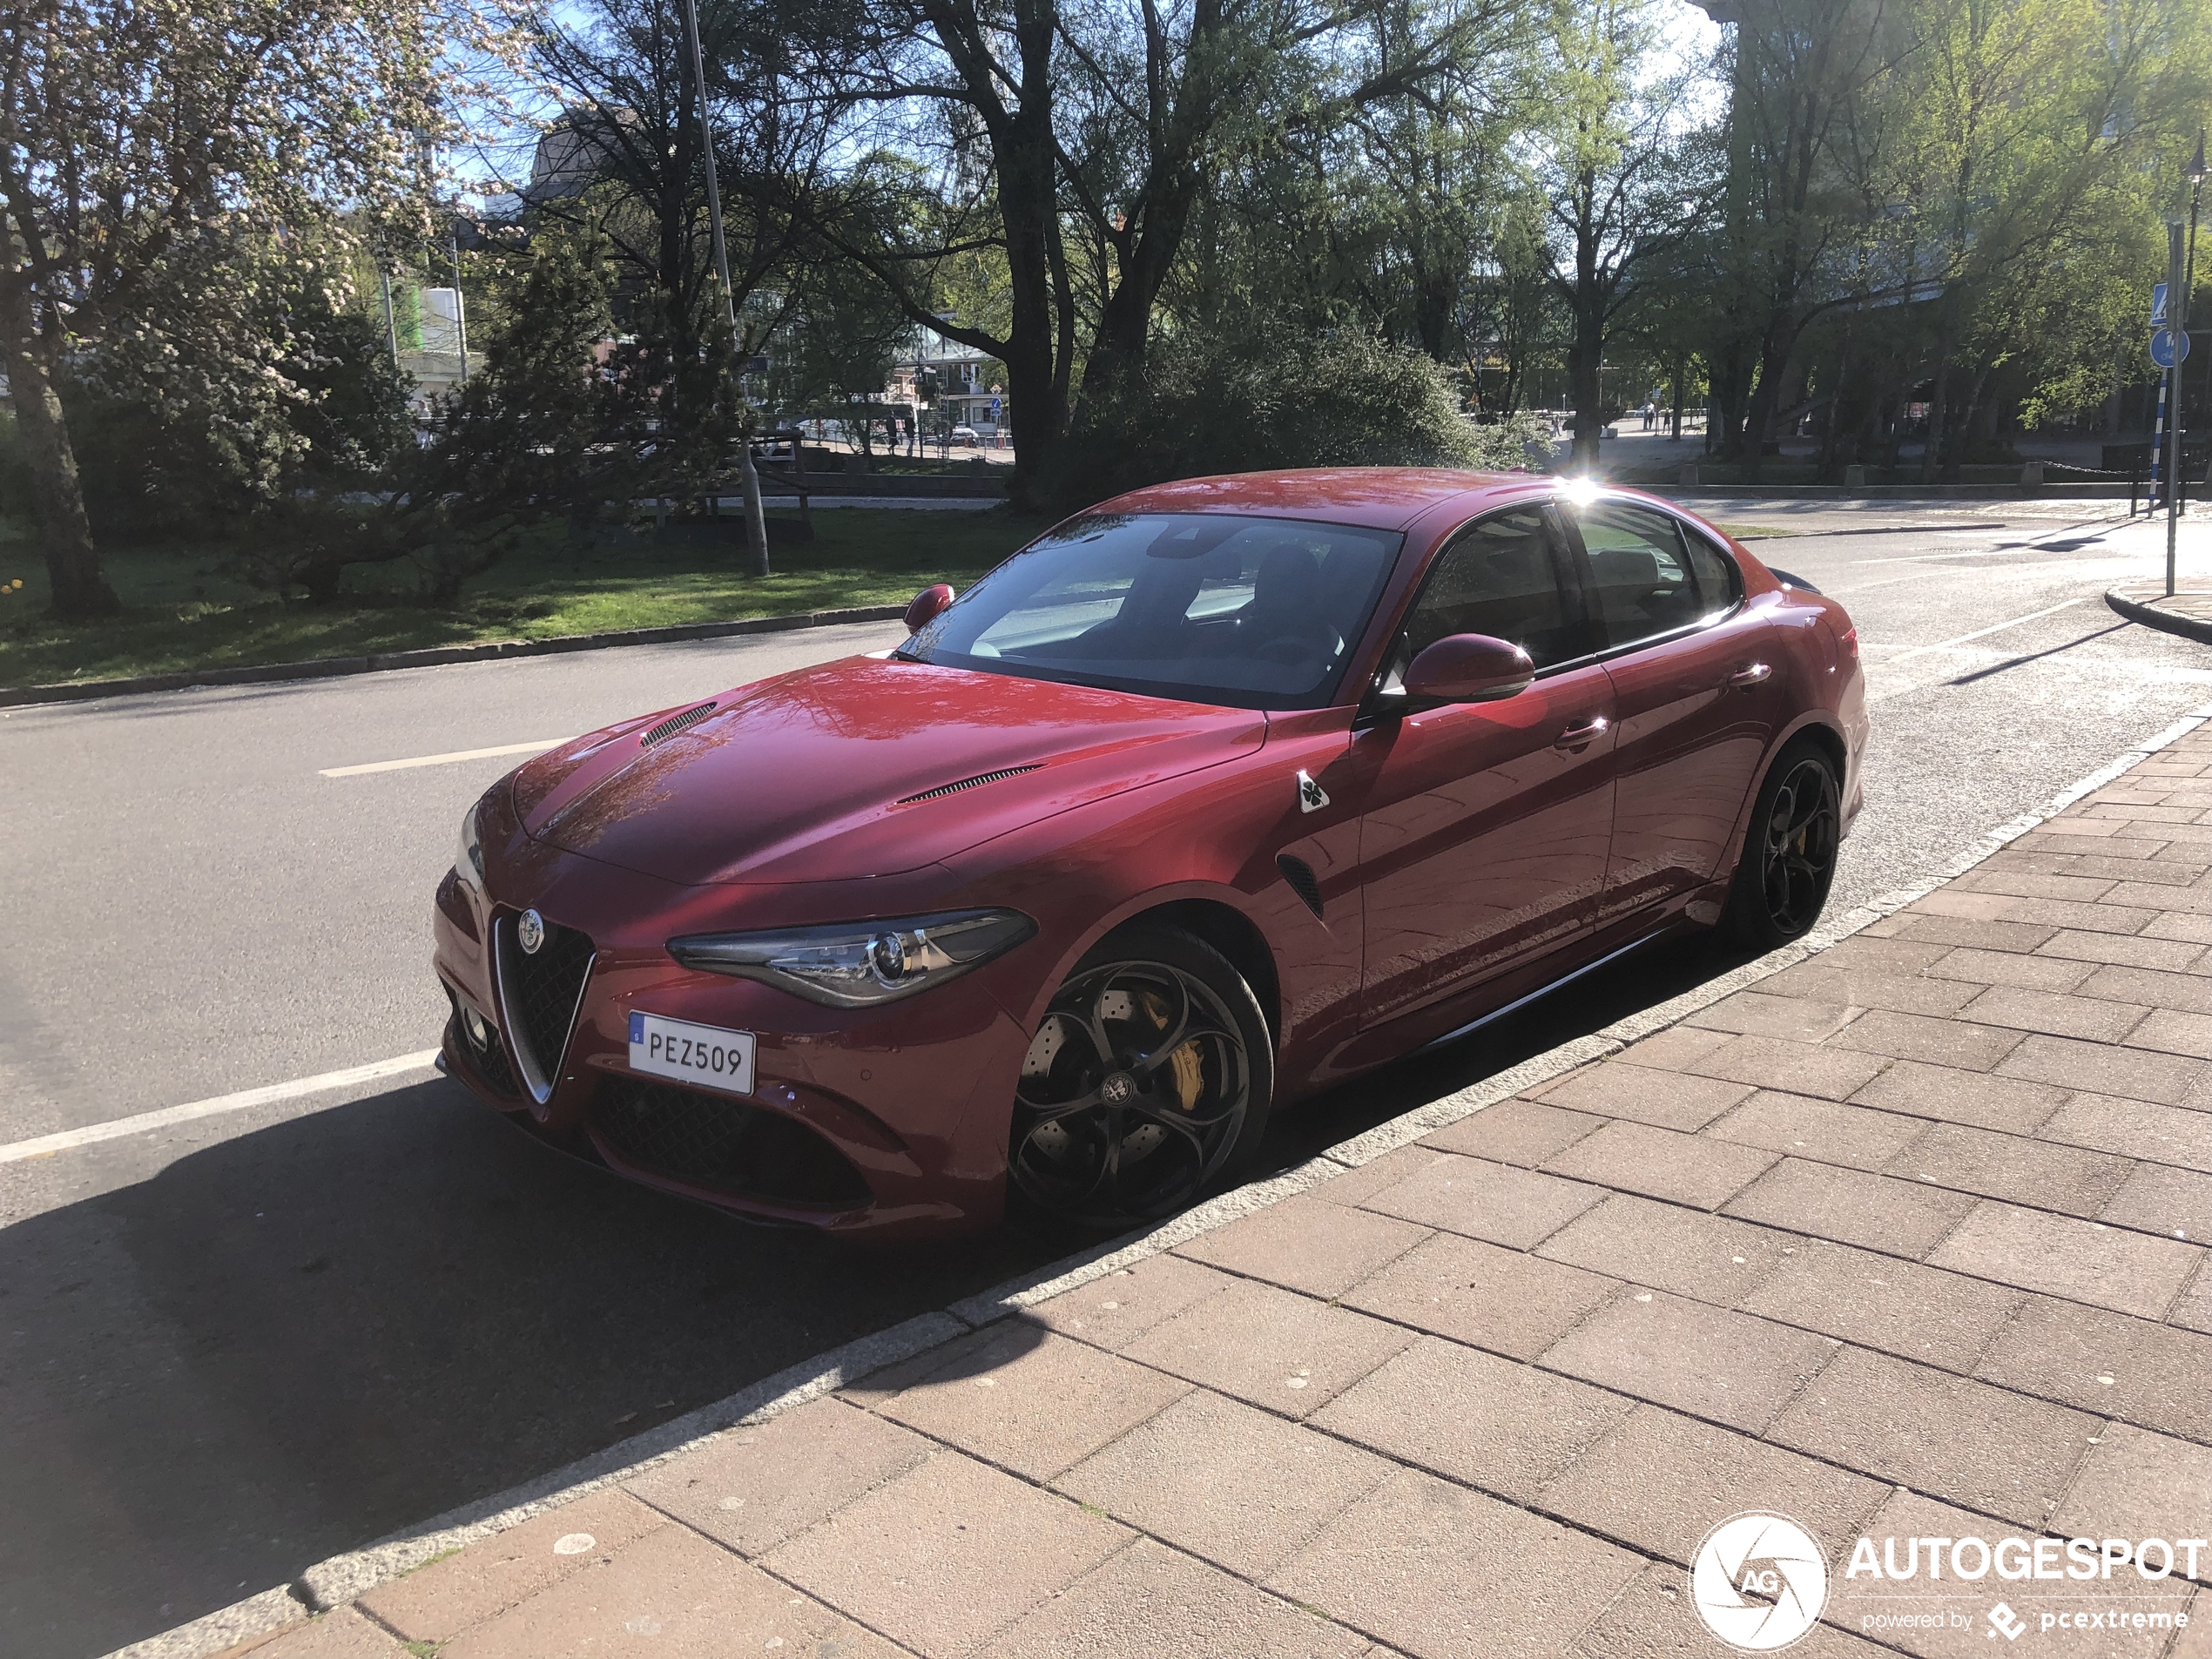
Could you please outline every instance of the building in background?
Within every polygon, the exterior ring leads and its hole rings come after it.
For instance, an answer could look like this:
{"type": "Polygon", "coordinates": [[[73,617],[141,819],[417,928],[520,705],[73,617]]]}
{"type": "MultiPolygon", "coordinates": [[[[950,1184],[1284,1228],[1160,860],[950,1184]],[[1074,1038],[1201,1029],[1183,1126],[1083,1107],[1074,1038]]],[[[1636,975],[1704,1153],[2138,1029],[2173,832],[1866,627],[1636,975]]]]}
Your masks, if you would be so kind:
{"type": "Polygon", "coordinates": [[[912,332],[894,366],[885,400],[894,402],[921,402],[928,406],[923,420],[930,431],[950,426],[968,426],[986,440],[995,436],[1004,423],[1004,388],[993,378],[1001,373],[997,361],[981,350],[948,340],[934,329],[917,327],[912,332]],[[925,394],[916,400],[918,381],[925,394]]]}

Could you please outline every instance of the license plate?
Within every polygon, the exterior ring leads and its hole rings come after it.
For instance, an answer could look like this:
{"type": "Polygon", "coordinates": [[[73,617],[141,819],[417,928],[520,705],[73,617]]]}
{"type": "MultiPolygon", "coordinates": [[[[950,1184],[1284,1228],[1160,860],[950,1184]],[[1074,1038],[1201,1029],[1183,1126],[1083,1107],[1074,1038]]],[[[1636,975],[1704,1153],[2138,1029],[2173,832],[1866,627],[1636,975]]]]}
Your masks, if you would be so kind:
{"type": "Polygon", "coordinates": [[[753,1033],[723,1029],[632,1010],[629,1022],[629,1067],[632,1071],[669,1078],[725,1092],[750,1095],[754,1088],[755,1036],[753,1033]]]}

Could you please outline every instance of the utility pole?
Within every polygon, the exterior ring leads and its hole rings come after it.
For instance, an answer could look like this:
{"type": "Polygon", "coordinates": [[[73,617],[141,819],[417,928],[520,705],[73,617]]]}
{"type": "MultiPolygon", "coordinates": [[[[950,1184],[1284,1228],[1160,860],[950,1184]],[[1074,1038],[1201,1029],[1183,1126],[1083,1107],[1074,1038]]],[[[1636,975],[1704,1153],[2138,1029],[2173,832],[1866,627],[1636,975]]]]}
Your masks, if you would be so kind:
{"type": "Polygon", "coordinates": [[[2173,395],[2168,421],[2168,514],[2165,593],[2170,597],[2175,591],[2177,535],[2182,498],[2182,372],[2188,344],[2188,315],[2194,263],[2194,248],[2202,185],[2207,174],[2204,139],[2202,132],[2187,176],[2192,190],[2186,235],[2179,220],[2169,224],[2168,327],[2174,362],[2168,376],[2173,395]]]}
{"type": "MultiPolygon", "coordinates": [[[[712,132],[709,114],[696,0],[684,0],[684,12],[704,154],[711,244],[732,354],[738,348],[737,326],[720,200],[712,132]]],[[[749,419],[740,434],[739,450],[746,531],[756,577],[766,578],[771,573],[760,484],[751,451],[749,419]]],[[[735,361],[725,366],[725,374],[735,381],[735,361]]]]}

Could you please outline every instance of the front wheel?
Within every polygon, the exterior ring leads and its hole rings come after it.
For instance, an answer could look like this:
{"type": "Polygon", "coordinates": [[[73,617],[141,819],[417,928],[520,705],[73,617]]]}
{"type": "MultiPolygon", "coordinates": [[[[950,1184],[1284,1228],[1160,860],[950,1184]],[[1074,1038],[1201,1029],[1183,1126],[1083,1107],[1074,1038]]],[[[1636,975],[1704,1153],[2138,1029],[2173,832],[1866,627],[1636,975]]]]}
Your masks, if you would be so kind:
{"type": "Polygon", "coordinates": [[[1770,770],[1757,799],[1730,897],[1730,922],[1738,939],[1764,953],[1791,941],[1809,932],[1825,906],[1835,873],[1841,829],[1838,781],[1832,763],[1817,744],[1799,739],[1786,748],[1770,770]]]}
{"type": "Polygon", "coordinates": [[[1008,1139],[1009,1177],[1018,1194],[1049,1220],[1089,1230],[1125,1230],[1186,1206],[1211,1180],[1241,1165],[1264,1136],[1272,1089],[1271,1044],[1265,1022],[1246,981],[1218,951],[1177,928],[1139,926],[1110,935],[1078,963],[1048,1007],[1023,1062],[1008,1139]]]}

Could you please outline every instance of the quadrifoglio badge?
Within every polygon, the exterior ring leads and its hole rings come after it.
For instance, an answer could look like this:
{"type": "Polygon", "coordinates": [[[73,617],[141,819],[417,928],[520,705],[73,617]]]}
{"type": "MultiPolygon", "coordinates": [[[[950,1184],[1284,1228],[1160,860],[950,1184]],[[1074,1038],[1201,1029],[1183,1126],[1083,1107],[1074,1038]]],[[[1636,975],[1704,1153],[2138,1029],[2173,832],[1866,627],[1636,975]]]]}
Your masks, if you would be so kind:
{"type": "Polygon", "coordinates": [[[1806,1527],[1778,1514],[1748,1511],[1723,1521],[1705,1537],[1691,1561],[1691,1602],[1706,1629],[1729,1647],[1748,1653],[1774,1653],[1799,1641],[1821,1621],[1878,1638],[1932,1630],[1974,1631],[2001,1650],[2025,1636],[2040,1635],[2072,1645],[2085,1637],[2101,1653],[2101,1635],[2177,1631],[2187,1627],[2193,1581],[2212,1562],[2212,1544],[2201,1538],[2072,1538],[1925,1534],[1861,1535],[1844,1554],[1842,1572],[1831,1577],[1831,1558],[1806,1527]]]}

